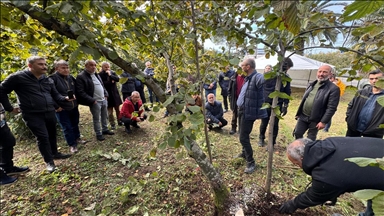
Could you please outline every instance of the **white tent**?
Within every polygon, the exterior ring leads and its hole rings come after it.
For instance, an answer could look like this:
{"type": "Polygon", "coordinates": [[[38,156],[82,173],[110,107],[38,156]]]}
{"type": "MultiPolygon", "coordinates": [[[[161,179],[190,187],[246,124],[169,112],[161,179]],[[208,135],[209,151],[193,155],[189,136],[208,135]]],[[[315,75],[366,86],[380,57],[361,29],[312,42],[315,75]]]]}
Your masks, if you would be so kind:
{"type": "MultiPolygon", "coordinates": [[[[293,53],[287,51],[285,57],[289,56],[293,62],[294,66],[287,71],[292,80],[291,85],[293,87],[302,88],[306,88],[309,82],[313,81],[317,79],[317,71],[320,66],[327,64],[322,62],[315,60],[296,54],[290,55],[293,53]]],[[[256,70],[263,74],[265,66],[269,64],[275,66],[278,62],[277,55],[273,55],[269,59],[262,57],[255,59],[256,65],[256,70]]],[[[333,67],[333,65],[329,65],[333,67]]]]}

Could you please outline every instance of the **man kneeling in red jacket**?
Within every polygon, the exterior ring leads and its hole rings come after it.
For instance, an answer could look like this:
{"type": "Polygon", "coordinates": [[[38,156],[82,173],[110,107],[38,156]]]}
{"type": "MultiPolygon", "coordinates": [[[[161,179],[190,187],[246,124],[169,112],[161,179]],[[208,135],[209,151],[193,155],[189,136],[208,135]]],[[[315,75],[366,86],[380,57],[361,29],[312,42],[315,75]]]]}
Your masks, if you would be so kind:
{"type": "Polygon", "coordinates": [[[144,114],[144,109],[141,109],[142,105],[142,101],[141,101],[139,92],[135,91],[133,91],[130,97],[127,97],[123,104],[121,109],[119,118],[124,124],[126,133],[131,133],[130,125],[131,125],[136,128],[140,128],[140,126],[136,123],[144,121],[147,117],[148,116],[144,114]]]}

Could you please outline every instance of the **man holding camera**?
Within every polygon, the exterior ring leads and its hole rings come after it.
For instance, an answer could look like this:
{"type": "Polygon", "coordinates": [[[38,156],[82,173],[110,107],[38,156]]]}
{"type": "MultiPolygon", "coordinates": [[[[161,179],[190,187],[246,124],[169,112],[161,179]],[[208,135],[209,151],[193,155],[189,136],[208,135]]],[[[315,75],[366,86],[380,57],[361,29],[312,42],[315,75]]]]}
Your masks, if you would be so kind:
{"type": "Polygon", "coordinates": [[[133,91],[130,97],[126,98],[122,106],[119,119],[124,123],[125,128],[125,132],[129,134],[132,132],[130,128],[131,125],[136,128],[140,128],[140,127],[137,122],[141,122],[144,121],[147,117],[144,113],[144,109],[140,108],[142,107],[142,102],[140,98],[140,95],[138,91],[133,91]]]}
{"type": "MultiPolygon", "coordinates": [[[[79,126],[79,122],[80,114],[79,113],[77,99],[72,101],[66,101],[58,102],[54,104],[56,112],[56,116],[59,123],[63,131],[64,136],[67,143],[70,148],[70,152],[74,153],[78,151],[77,144],[84,144],[87,142],[80,139],[80,135],[79,126]]],[[[55,68],[56,72],[49,77],[54,81],[57,91],[63,96],[67,96],[72,99],[75,99],[75,87],[76,81],[74,77],[70,75],[69,66],[67,62],[63,60],[58,60],[60,61],[55,62],[55,68]]]]}

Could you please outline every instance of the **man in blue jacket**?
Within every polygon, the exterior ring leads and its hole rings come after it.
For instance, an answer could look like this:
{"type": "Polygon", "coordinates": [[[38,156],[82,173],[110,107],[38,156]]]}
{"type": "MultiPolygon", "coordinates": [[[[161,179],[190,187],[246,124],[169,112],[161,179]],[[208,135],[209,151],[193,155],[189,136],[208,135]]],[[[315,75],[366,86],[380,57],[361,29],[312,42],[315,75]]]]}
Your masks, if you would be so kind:
{"type": "Polygon", "coordinates": [[[75,99],[69,99],[69,97],[60,95],[55,88],[53,80],[44,75],[47,73],[46,59],[38,56],[32,56],[27,61],[28,69],[16,72],[8,76],[0,85],[0,103],[2,103],[6,111],[11,112],[15,109],[10,103],[7,95],[13,91],[15,91],[19,100],[19,106],[21,110],[23,119],[28,127],[37,138],[37,142],[40,152],[43,157],[49,172],[53,172],[56,168],[53,159],[64,159],[72,156],[58,152],[56,134],[56,123],[55,108],[54,106],[55,102],[72,101],[75,99]]]}
{"type": "MultiPolygon", "coordinates": [[[[312,177],[312,186],[292,200],[285,202],[279,209],[280,213],[291,214],[299,208],[304,209],[308,207],[324,204],[325,202],[330,201],[335,204],[338,196],[347,192],[354,192],[358,190],[369,189],[384,190],[384,171],[378,167],[369,166],[365,167],[361,167],[354,163],[344,159],[349,158],[357,157],[376,158],[384,158],[384,139],[364,137],[332,137],[322,140],[313,141],[309,139],[299,139],[291,143],[287,149],[287,155],[289,160],[294,164],[302,168],[304,172],[312,177]]],[[[361,213],[358,215],[367,216],[373,216],[372,203],[368,201],[367,209],[365,213],[361,213]]]]}
{"type": "Polygon", "coordinates": [[[244,172],[248,174],[255,172],[256,166],[255,161],[253,157],[253,150],[250,141],[250,134],[253,128],[254,121],[257,119],[267,118],[267,114],[266,110],[261,108],[264,101],[263,91],[264,79],[263,75],[259,73],[255,70],[256,66],[254,59],[249,58],[244,60],[241,64],[242,70],[247,73],[237,101],[239,121],[240,131],[240,142],[242,145],[242,153],[238,156],[246,159],[247,163],[246,168],[244,172]]]}
{"type": "Polygon", "coordinates": [[[223,111],[222,104],[218,101],[215,100],[215,97],[213,93],[209,93],[207,97],[208,103],[207,101],[205,105],[206,113],[206,120],[208,125],[209,123],[209,129],[211,129],[213,128],[213,124],[218,124],[220,129],[228,124],[228,123],[223,117],[224,112],[223,111]]]}

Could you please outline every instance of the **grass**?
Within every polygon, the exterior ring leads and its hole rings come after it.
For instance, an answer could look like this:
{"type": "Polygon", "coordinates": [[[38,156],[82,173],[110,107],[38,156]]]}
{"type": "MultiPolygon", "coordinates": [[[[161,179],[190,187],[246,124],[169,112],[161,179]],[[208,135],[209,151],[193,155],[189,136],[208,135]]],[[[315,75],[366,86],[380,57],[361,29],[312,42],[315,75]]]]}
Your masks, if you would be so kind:
{"type": "MultiPolygon", "coordinates": [[[[150,152],[160,141],[168,120],[162,118],[164,112],[150,112],[157,118],[154,122],[143,122],[141,128],[128,135],[124,133],[123,127],[117,128],[115,136],[107,136],[104,142],[97,141],[94,134],[91,115],[87,107],[80,106],[81,116],[80,124],[82,135],[90,142],[79,147],[79,152],[67,160],[55,161],[60,170],[51,174],[45,171],[45,166],[34,140],[20,140],[15,147],[14,161],[16,165],[28,165],[32,170],[20,177],[18,182],[9,186],[1,187],[1,215],[212,215],[214,211],[212,194],[209,184],[194,161],[183,148],[173,149],[157,150],[156,157],[150,157],[150,152]]],[[[267,160],[267,153],[264,148],[257,147],[259,125],[261,121],[256,121],[251,135],[255,159],[258,165],[257,171],[251,175],[244,174],[244,161],[232,158],[241,151],[238,135],[229,135],[230,125],[226,126],[221,132],[210,131],[209,135],[212,147],[213,163],[220,171],[226,184],[233,194],[248,188],[263,187],[265,183],[267,160]]],[[[290,199],[304,191],[311,178],[295,167],[285,157],[285,147],[293,140],[292,131],[296,123],[294,116],[304,91],[295,88],[293,92],[294,99],[290,104],[288,113],[280,123],[280,130],[274,156],[272,192],[282,200],[290,199]]],[[[329,215],[336,212],[345,215],[353,215],[363,210],[363,205],[349,194],[340,197],[336,206],[332,207],[319,206],[304,210],[299,210],[300,215],[329,215]]],[[[338,110],[333,119],[333,124],[329,133],[319,132],[318,139],[323,139],[329,136],[344,136],[346,131],[345,115],[347,104],[353,96],[353,91],[348,91],[341,99],[338,110]]],[[[69,148],[66,144],[60,131],[58,135],[58,144],[61,152],[68,152],[69,148]]],[[[227,112],[224,117],[230,122],[232,112],[227,112]]],[[[218,100],[222,99],[218,89],[218,100]]],[[[199,142],[203,140],[201,135],[199,142]]]]}

